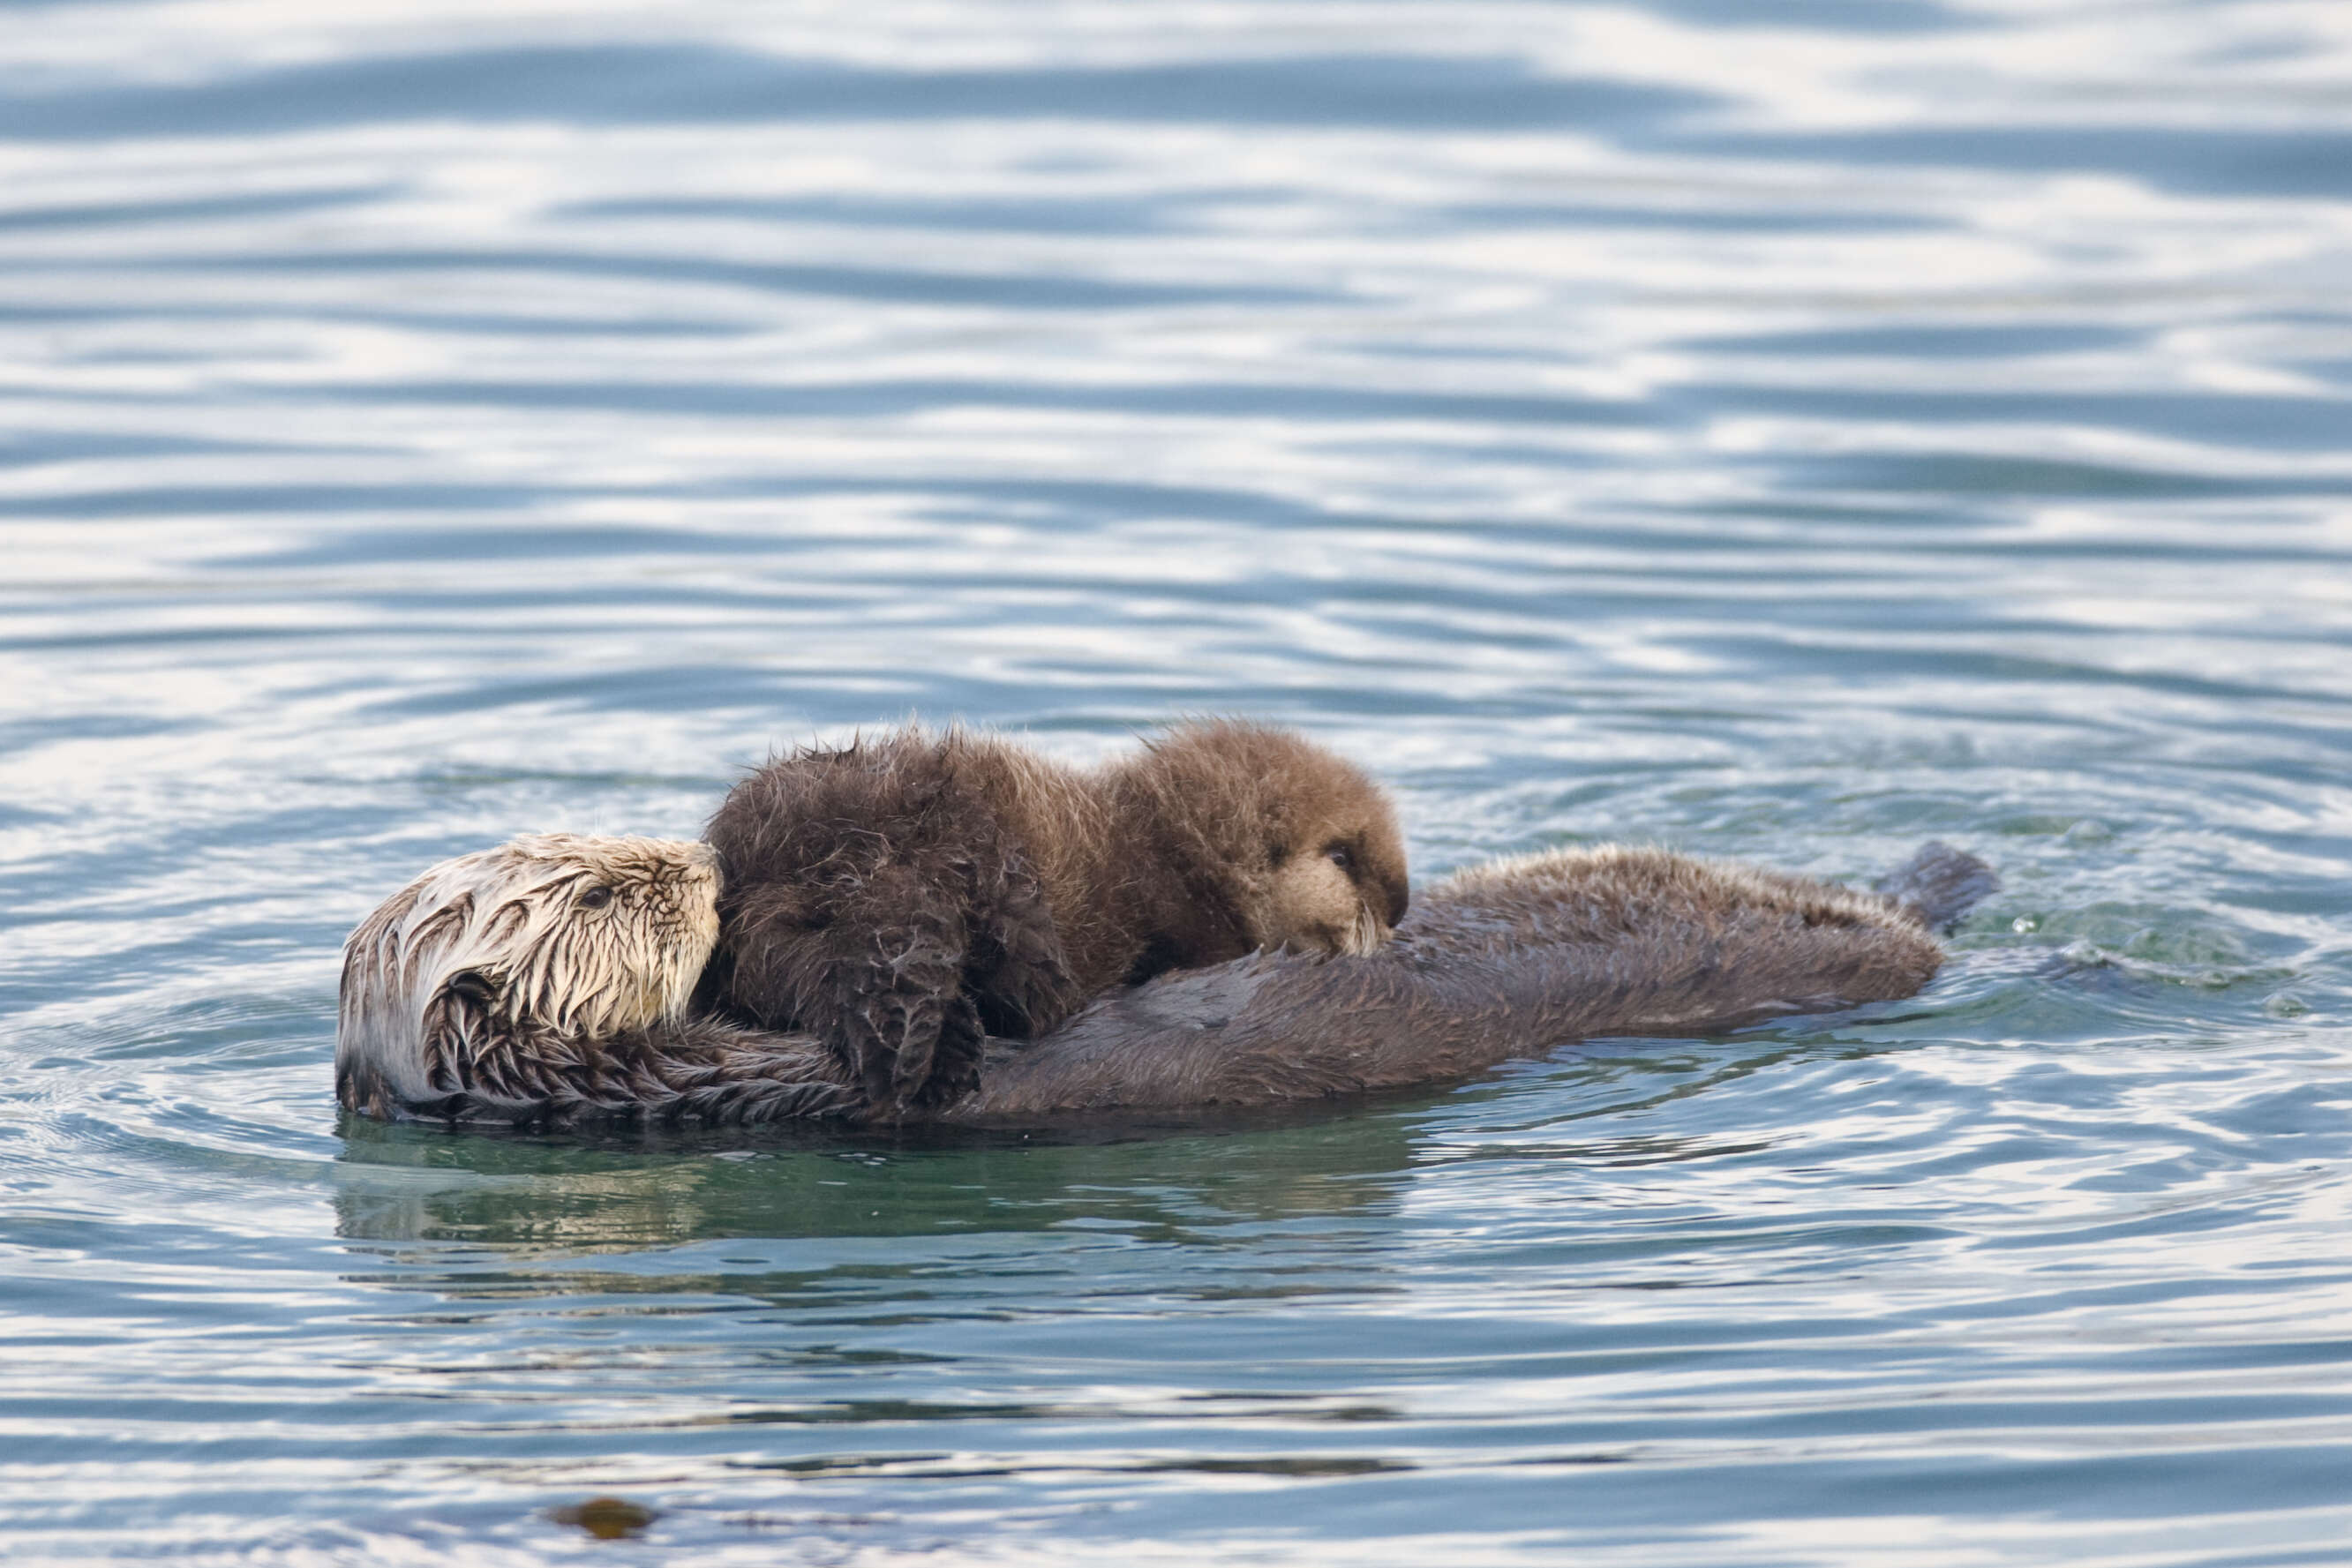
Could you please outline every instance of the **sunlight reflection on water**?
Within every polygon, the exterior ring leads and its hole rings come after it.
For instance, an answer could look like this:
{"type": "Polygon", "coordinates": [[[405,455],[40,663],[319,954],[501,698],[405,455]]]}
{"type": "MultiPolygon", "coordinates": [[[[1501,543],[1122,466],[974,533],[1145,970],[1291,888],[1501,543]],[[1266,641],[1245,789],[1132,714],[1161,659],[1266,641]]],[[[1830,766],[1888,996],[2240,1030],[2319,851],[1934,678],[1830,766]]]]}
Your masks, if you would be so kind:
{"type": "Polygon", "coordinates": [[[926,7],[160,4],[16,6],[0,37],[0,1467],[11,1542],[38,1559],[547,1562],[581,1539],[551,1512],[609,1492],[660,1510],[631,1551],[685,1559],[1759,1563],[2322,1561],[2350,1525],[2345,1161],[2352,353],[2352,19],[2336,4],[1963,5],[1448,4],[926,7]],[[1940,835],[1985,853],[2007,881],[1916,1002],[1702,1042],[1601,1043],[1399,1103],[1136,1136],[893,1143],[820,1132],[601,1145],[337,1124],[328,1085],[337,943],[358,915],[424,862],[529,828],[692,833],[738,769],[774,746],[917,712],[1018,727],[1073,758],[1203,708],[1278,716],[1367,759],[1400,794],[1422,874],[1534,845],[1625,836],[1855,878],[1940,835]]]}

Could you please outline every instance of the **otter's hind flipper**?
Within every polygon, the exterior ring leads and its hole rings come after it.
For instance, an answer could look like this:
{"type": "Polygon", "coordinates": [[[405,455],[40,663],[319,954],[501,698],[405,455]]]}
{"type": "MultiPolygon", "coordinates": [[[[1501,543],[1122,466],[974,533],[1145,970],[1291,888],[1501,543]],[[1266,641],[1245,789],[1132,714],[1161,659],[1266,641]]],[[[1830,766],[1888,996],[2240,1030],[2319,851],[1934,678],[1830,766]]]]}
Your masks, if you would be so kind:
{"type": "Polygon", "coordinates": [[[1908,862],[1874,884],[1874,890],[1894,899],[1929,929],[1948,934],[1977,903],[2000,888],[2000,878],[1983,860],[1936,840],[1922,846],[1908,862]]]}
{"type": "Polygon", "coordinates": [[[722,1011],[766,1030],[808,1031],[827,1045],[879,1118],[894,1119],[964,1094],[977,1082],[985,1033],[966,977],[992,914],[983,898],[1003,878],[1002,827],[985,796],[966,779],[947,744],[909,733],[778,758],[738,785],[713,817],[706,833],[720,862],[719,942],[705,992],[722,1011]]]}
{"type": "Polygon", "coordinates": [[[1071,969],[1043,884],[1026,857],[1013,852],[973,857],[974,910],[970,921],[971,952],[964,981],[988,1034],[1033,1040],[1056,1028],[1089,998],[1071,969]]]}

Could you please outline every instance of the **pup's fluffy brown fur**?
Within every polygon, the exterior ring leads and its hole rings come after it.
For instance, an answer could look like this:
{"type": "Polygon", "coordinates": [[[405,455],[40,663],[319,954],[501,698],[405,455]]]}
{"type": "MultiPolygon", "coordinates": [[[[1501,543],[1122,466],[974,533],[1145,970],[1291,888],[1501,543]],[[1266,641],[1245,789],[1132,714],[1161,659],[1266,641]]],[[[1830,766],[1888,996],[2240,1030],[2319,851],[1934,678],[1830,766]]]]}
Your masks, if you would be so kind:
{"type": "Polygon", "coordinates": [[[706,833],[721,862],[720,942],[701,996],[723,1013],[768,1029],[809,1030],[831,1044],[879,1114],[903,1114],[945,1103],[973,1088],[987,1035],[1041,1036],[1105,988],[1266,948],[1363,955],[1383,941],[1407,907],[1406,859],[1392,807],[1361,770],[1290,732],[1243,721],[1182,724],[1097,770],[1075,769],[991,735],[910,728],[776,758],[735,788],[706,833]]]}

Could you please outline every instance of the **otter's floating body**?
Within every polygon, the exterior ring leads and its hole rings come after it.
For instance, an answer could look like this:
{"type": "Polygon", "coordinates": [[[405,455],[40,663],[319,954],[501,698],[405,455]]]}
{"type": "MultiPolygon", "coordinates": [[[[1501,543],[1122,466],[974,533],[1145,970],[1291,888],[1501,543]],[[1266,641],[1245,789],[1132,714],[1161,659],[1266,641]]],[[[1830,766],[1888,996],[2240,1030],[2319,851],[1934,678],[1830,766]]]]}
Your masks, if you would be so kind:
{"type": "MultiPolygon", "coordinates": [[[[1933,843],[1872,893],[1652,850],[1609,848],[1541,854],[1465,872],[1423,892],[1391,942],[1364,957],[1263,954],[1173,975],[1105,998],[1041,1041],[988,1041],[977,1090],[930,1111],[925,1119],[966,1124],[1276,1104],[1442,1081],[1586,1037],[1706,1035],[1783,1014],[1827,1010],[1913,995],[1935,975],[1942,955],[1935,936],[1996,884],[1981,861],[1933,843]]],[[[344,1104],[365,1113],[543,1125],[614,1118],[742,1123],[875,1113],[834,1051],[810,1035],[767,1032],[670,1013],[593,1038],[509,1009],[481,1015],[476,1057],[500,1064],[494,1083],[403,1060],[397,1034],[377,1028],[351,1057],[372,1071],[338,1075],[344,1104]]],[[[398,896],[354,936],[345,976],[347,1029],[353,988],[378,986],[368,967],[402,964],[398,942],[369,936],[415,887],[398,896]]],[[[429,1057],[421,1034],[404,1047],[411,1057],[429,1057]]]]}
{"type": "Polygon", "coordinates": [[[1935,843],[1875,894],[1654,850],[1616,847],[1546,853],[1470,870],[1423,892],[1387,947],[1362,959],[1264,956],[1179,975],[1106,998],[1039,1046],[991,1055],[980,1091],[950,1111],[950,1120],[1025,1119],[1045,1114],[1274,1104],[1445,1080],[1577,1040],[1606,1036],[1698,1037],[1778,1017],[1913,996],[1933,977],[1943,957],[1930,927],[1946,925],[1992,884],[1982,862],[1935,843]],[[1982,878],[1964,898],[1916,902],[1930,868],[1967,866],[1982,878]]]}

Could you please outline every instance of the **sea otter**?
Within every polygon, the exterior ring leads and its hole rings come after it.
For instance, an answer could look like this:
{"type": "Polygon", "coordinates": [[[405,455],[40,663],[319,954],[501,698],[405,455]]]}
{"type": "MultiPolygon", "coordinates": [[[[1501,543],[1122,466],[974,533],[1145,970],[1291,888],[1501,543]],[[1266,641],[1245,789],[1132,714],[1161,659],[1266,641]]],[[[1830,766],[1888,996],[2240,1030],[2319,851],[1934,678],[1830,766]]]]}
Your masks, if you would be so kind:
{"type": "MultiPolygon", "coordinates": [[[[1367,956],[1260,953],[1113,993],[1037,1042],[988,1041],[979,1087],[916,1118],[946,1123],[1031,1123],[1059,1117],[1273,1105],[1436,1082],[1591,1036],[1710,1034],[1770,1017],[1909,997],[1927,982],[1942,960],[1935,936],[1998,884],[1982,861],[1933,843],[1870,892],[1645,848],[1559,851],[1464,872],[1422,893],[1392,939],[1367,956]]],[[[446,863],[405,889],[362,925],[347,947],[337,1081],[342,1104],[364,1113],[546,1126],[604,1120],[743,1124],[816,1117],[889,1119],[825,1042],[805,1032],[772,1032],[673,1007],[684,946],[662,932],[708,932],[717,905],[698,845],[541,840],[519,859],[499,850],[446,863]],[[580,900],[622,863],[645,867],[628,890],[643,915],[604,919],[580,900]],[[559,845],[572,869],[536,862],[559,845]]]]}
{"type": "Polygon", "coordinates": [[[993,735],[911,728],[776,758],[731,790],[706,831],[721,865],[720,945],[700,995],[713,1012],[763,1030],[808,1031],[831,1043],[871,1105],[896,1116],[933,1113],[975,1088],[987,1037],[1037,1039],[1108,988],[1265,949],[1366,955],[1385,939],[1409,903],[1402,840],[1386,794],[1360,769],[1291,732],[1240,720],[1181,724],[1097,769],[1073,768],[993,735]]]}
{"type": "Polygon", "coordinates": [[[608,1042],[680,1020],[718,936],[716,857],[707,844],[685,841],[549,834],[530,836],[438,864],[393,895],[354,931],[344,946],[337,1036],[337,1097],[347,1107],[380,1116],[447,1096],[475,1096],[500,1103],[528,1101],[546,1073],[591,1071],[608,1042]]]}

